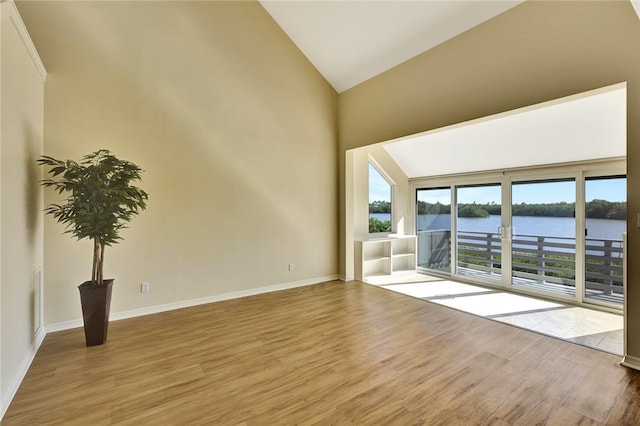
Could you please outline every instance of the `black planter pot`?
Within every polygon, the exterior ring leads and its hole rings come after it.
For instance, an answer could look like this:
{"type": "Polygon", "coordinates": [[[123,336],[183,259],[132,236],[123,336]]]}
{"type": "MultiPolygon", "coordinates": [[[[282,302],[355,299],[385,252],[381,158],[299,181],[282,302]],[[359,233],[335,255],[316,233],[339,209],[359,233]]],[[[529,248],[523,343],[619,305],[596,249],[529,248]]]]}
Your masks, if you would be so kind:
{"type": "Polygon", "coordinates": [[[112,288],[114,279],[104,280],[103,285],[98,285],[91,281],[86,281],[78,287],[80,293],[83,316],[86,346],[92,346],[101,345],[106,341],[108,328],[112,288]]]}

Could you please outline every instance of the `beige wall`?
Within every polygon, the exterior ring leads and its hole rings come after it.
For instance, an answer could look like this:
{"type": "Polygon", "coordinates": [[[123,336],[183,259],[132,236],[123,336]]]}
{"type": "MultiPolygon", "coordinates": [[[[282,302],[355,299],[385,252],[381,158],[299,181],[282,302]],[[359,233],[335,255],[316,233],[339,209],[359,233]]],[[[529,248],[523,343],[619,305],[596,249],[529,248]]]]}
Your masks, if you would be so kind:
{"type": "MultiPolygon", "coordinates": [[[[105,275],[116,278],[111,312],[120,312],[280,284],[320,280],[337,275],[337,95],[257,2],[18,2],[18,6],[49,73],[45,94],[45,154],[74,159],[99,148],[110,148],[117,156],[133,161],[146,170],[142,186],[150,195],[147,211],[134,219],[121,244],[107,249],[105,275]],[[140,294],[140,281],[150,281],[151,293],[140,294]],[[288,272],[288,263],[296,264],[294,272],[288,272]]],[[[45,219],[45,320],[48,325],[81,318],[76,286],[90,276],[91,244],[61,236],[62,227],[49,218],[45,219]]],[[[54,194],[45,193],[45,202],[56,201],[54,194]]]]}
{"type": "MultiPolygon", "coordinates": [[[[550,100],[625,81],[628,85],[628,214],[631,224],[635,224],[636,213],[640,212],[640,79],[640,22],[629,2],[539,2],[529,1],[407,62],[340,95],[340,152],[343,157],[346,150],[550,100]]],[[[640,357],[640,265],[629,262],[629,354],[640,357]]],[[[629,259],[640,257],[640,229],[629,225],[629,259]]],[[[341,227],[341,248],[346,249],[344,227],[341,227]]],[[[344,164],[340,168],[341,187],[344,187],[344,164]]],[[[340,208],[342,217],[345,207],[343,203],[340,208]]],[[[456,161],[452,158],[436,161],[456,161]]],[[[344,272],[344,261],[340,266],[344,272]]]]}
{"type": "Polygon", "coordinates": [[[21,31],[21,22],[13,4],[3,3],[0,7],[1,22],[0,51],[0,100],[0,228],[2,237],[0,251],[0,419],[14,393],[38,345],[34,322],[34,273],[42,269],[43,227],[41,211],[42,205],[42,191],[38,184],[41,175],[34,160],[42,153],[43,127],[43,113],[44,69],[33,64],[38,59],[32,55],[23,39],[27,34],[21,31]]]}
{"type": "MultiPolygon", "coordinates": [[[[633,169],[640,160],[640,53],[636,47],[640,26],[629,2],[527,2],[458,37],[340,95],[338,121],[338,97],[257,3],[233,2],[19,2],[19,7],[51,75],[46,90],[45,152],[50,155],[74,158],[103,146],[147,169],[143,186],[151,195],[149,210],[134,221],[122,244],[107,251],[107,274],[117,278],[113,309],[122,311],[286,282],[306,280],[345,272],[345,260],[351,247],[345,242],[345,224],[353,223],[353,208],[341,204],[337,223],[335,190],[339,173],[339,200],[345,200],[345,158],[351,149],[620,82],[628,81],[629,216],[640,210],[640,197],[633,194],[640,176],[633,169]],[[151,294],[139,294],[139,281],[151,282],[151,294]],[[340,265],[334,251],[338,244],[334,230],[340,226],[340,265]],[[287,272],[287,263],[297,264],[294,273],[287,272]],[[335,147],[339,122],[339,150],[335,147]]],[[[90,249],[87,243],[76,243],[60,235],[60,226],[46,219],[46,323],[55,323],[80,317],[75,286],[89,274],[90,249]]],[[[640,305],[640,292],[633,283],[640,280],[640,272],[630,266],[630,303],[640,305]]],[[[640,251],[638,230],[630,227],[630,258],[640,251]]],[[[640,338],[630,341],[630,352],[640,356],[640,338]]],[[[640,327],[630,326],[631,335],[640,336],[640,327]]],[[[640,310],[629,319],[640,325],[640,310]]]]}

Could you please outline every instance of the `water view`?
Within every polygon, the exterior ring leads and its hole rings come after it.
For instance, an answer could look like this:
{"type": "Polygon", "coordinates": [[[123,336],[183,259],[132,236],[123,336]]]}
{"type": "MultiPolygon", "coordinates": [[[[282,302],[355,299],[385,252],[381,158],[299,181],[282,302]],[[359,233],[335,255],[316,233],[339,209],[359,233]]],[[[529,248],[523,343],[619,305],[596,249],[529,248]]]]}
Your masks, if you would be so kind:
{"type": "MultiPolygon", "coordinates": [[[[517,234],[563,237],[575,237],[575,232],[574,218],[556,217],[513,216],[513,225],[517,234]]],[[[587,223],[588,237],[622,240],[622,233],[626,232],[626,221],[610,219],[596,219],[588,218],[587,223]]],[[[495,214],[485,218],[458,218],[458,229],[467,231],[486,232],[498,232],[501,217],[495,214]]],[[[451,219],[449,214],[430,215],[418,215],[418,231],[425,231],[450,229],[451,219]]],[[[383,221],[390,221],[390,213],[371,213],[370,217],[383,221]]]]}
{"type": "MultiPolygon", "coordinates": [[[[622,237],[626,230],[626,178],[622,175],[584,177],[584,201],[581,207],[576,201],[576,180],[572,178],[523,181],[515,181],[506,187],[502,183],[471,184],[455,186],[455,193],[451,187],[417,189],[416,195],[417,266],[446,274],[464,275],[476,280],[500,283],[510,280],[510,285],[532,291],[558,294],[575,298],[580,287],[583,299],[618,305],[622,303],[623,253],[622,237]],[[512,226],[501,229],[502,198],[505,190],[510,190],[512,226]],[[587,217],[584,228],[575,218],[577,209],[587,217]],[[578,248],[576,236],[584,234],[586,238],[579,240],[583,247],[578,248]],[[455,220],[456,234],[452,235],[452,220],[455,220]],[[577,285],[576,279],[581,279],[581,287],[577,285]]],[[[371,233],[391,231],[391,198],[374,198],[370,192],[369,214],[369,229],[371,233]]]]}

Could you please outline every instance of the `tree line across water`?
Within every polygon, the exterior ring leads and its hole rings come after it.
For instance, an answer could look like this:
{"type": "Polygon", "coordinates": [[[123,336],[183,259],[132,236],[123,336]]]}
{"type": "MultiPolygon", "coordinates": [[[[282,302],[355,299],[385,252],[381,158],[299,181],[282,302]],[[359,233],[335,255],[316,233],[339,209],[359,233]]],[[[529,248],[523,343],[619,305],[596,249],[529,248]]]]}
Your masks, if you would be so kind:
{"type": "MultiPolygon", "coordinates": [[[[558,203],[535,203],[529,204],[523,203],[512,205],[512,216],[560,217],[575,217],[575,203],[560,202],[558,203]]],[[[592,218],[626,220],[626,202],[613,202],[596,199],[586,203],[586,218],[592,218]]],[[[479,204],[475,203],[458,203],[458,217],[480,218],[501,214],[501,205],[494,203],[479,204]]],[[[451,206],[447,204],[435,203],[428,203],[424,201],[417,201],[418,215],[433,214],[451,214],[451,206]]],[[[387,201],[375,201],[369,204],[369,213],[391,213],[391,204],[387,201]]]]}

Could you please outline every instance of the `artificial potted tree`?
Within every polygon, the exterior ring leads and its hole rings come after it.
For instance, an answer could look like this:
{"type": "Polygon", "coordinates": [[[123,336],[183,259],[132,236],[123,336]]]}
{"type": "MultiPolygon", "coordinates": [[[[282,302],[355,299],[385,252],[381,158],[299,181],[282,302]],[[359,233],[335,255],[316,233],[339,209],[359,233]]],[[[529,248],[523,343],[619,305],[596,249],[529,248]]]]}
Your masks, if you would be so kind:
{"type": "Polygon", "coordinates": [[[65,233],[69,233],[78,240],[89,239],[93,241],[92,279],[78,286],[80,292],[86,342],[87,346],[101,345],[106,341],[108,326],[113,279],[104,279],[103,273],[105,247],[121,241],[120,232],[133,217],[146,208],[147,193],[132,184],[141,180],[142,169],[133,163],[119,159],[108,150],[102,149],[85,156],[78,162],[71,160],[58,160],[49,156],[43,156],[37,160],[39,165],[50,166],[49,173],[51,178],[40,181],[42,186],[52,188],[60,194],[68,195],[61,204],[50,204],[45,209],[45,213],[49,214],[66,227],[65,233]]]}

